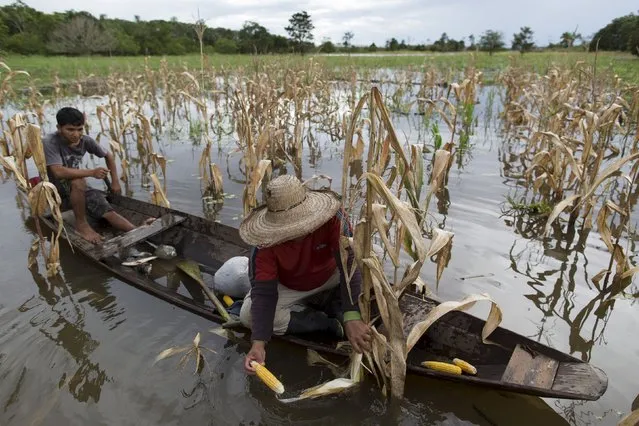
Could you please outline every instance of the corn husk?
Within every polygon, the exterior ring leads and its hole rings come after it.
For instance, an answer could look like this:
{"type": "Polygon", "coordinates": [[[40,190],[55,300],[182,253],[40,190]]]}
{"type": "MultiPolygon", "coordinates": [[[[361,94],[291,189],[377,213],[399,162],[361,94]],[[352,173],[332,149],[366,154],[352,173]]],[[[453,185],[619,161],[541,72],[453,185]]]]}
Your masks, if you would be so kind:
{"type": "Polygon", "coordinates": [[[133,261],[124,262],[120,265],[124,266],[131,267],[142,265],[158,258],[157,256],[149,256],[143,258],[137,259],[133,261]]]}

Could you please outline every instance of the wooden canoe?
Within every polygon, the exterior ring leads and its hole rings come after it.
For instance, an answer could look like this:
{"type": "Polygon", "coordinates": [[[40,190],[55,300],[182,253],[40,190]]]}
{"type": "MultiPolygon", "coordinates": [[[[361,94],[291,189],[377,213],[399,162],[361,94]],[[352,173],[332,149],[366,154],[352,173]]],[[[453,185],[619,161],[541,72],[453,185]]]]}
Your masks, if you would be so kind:
{"type": "MultiPolygon", "coordinates": [[[[481,330],[486,322],[464,312],[450,312],[433,325],[409,354],[407,369],[412,374],[543,397],[586,400],[596,400],[607,390],[607,377],[602,370],[578,359],[503,328],[496,329],[490,336],[493,345],[484,344],[481,339],[481,330]],[[477,367],[477,375],[453,375],[424,368],[419,363],[428,360],[451,362],[452,358],[461,358],[477,367]]],[[[122,196],[113,196],[111,200],[113,207],[134,223],[142,223],[145,218],[162,218],[150,226],[137,229],[126,234],[109,238],[99,247],[87,242],[73,231],[73,226],[67,226],[69,241],[77,252],[87,257],[123,281],[173,304],[216,322],[222,321],[198,287],[183,281],[177,285],[167,278],[172,274],[162,273],[164,261],[154,260],[152,272],[147,275],[122,265],[123,249],[134,246],[148,252],[147,241],[153,244],[167,244],[176,248],[179,257],[197,261],[205,279],[212,280],[212,275],[228,259],[234,256],[247,256],[249,248],[239,237],[237,229],[196,216],[122,196]]],[[[412,294],[406,294],[401,301],[407,327],[424,316],[440,302],[412,294]]],[[[336,342],[309,336],[286,335],[277,338],[325,353],[347,356],[345,349],[337,349],[336,342]]],[[[72,225],[74,215],[69,211],[63,215],[68,225],[72,225]]],[[[44,218],[44,223],[52,229],[56,226],[51,218],[44,218]]]]}

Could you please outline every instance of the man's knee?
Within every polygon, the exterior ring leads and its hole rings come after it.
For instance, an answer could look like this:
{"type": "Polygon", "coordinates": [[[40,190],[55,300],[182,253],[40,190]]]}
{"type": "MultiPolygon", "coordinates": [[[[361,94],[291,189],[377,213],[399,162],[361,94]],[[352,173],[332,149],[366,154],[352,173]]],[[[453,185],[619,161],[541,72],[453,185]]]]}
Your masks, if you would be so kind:
{"type": "MultiPolygon", "coordinates": [[[[290,319],[290,309],[283,309],[279,306],[277,306],[273,323],[273,333],[277,335],[282,335],[286,333],[290,319]]],[[[240,312],[239,318],[242,325],[250,329],[251,329],[252,320],[251,313],[251,299],[249,294],[244,300],[240,312]]]]}
{"type": "Polygon", "coordinates": [[[72,179],[71,182],[71,189],[77,191],[85,191],[87,187],[85,178],[78,178],[76,179],[72,179]]]}
{"type": "Polygon", "coordinates": [[[242,306],[241,305],[240,315],[239,317],[241,324],[250,329],[251,327],[251,301],[250,296],[247,296],[244,300],[242,306]]]}

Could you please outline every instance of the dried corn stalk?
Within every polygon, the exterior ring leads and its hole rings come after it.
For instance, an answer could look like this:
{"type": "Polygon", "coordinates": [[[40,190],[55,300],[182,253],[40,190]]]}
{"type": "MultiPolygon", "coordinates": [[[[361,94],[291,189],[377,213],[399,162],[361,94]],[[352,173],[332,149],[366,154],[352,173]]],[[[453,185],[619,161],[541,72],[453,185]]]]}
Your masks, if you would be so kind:
{"type": "Polygon", "coordinates": [[[166,195],[155,173],[150,175],[154,187],[151,196],[151,201],[155,204],[163,207],[170,208],[170,203],[166,196],[166,195]]]}
{"type": "MultiPolygon", "coordinates": [[[[47,265],[47,276],[50,277],[57,275],[60,269],[59,258],[59,239],[63,230],[63,218],[60,210],[61,200],[57,191],[54,185],[46,181],[42,181],[29,191],[28,198],[32,216],[38,221],[39,217],[43,216],[49,211],[58,225],[57,230],[51,235],[49,253],[45,253],[44,239],[43,235],[39,232],[40,242],[40,249],[47,265]]],[[[34,259],[37,254],[33,245],[32,246],[29,261],[29,265],[35,265],[34,259]]]]}

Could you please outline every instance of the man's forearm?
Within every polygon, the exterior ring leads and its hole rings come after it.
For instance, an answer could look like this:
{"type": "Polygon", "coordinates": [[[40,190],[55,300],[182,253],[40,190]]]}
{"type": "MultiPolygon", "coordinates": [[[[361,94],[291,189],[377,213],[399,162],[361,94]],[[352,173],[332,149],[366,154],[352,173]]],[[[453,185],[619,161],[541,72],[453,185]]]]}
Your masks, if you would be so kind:
{"type": "Polygon", "coordinates": [[[251,290],[251,322],[252,340],[257,341],[266,341],[270,340],[273,330],[273,325],[278,298],[277,283],[276,279],[271,281],[253,282],[251,290]]]}
{"type": "Polygon", "coordinates": [[[51,169],[53,175],[58,179],[75,179],[84,178],[92,176],[92,170],[86,169],[79,169],[69,168],[62,166],[58,166],[54,168],[56,169],[51,169]]]}
{"type": "Polygon", "coordinates": [[[113,182],[117,182],[118,180],[117,166],[116,165],[114,156],[110,153],[105,157],[107,168],[109,169],[112,183],[113,182]]]}

